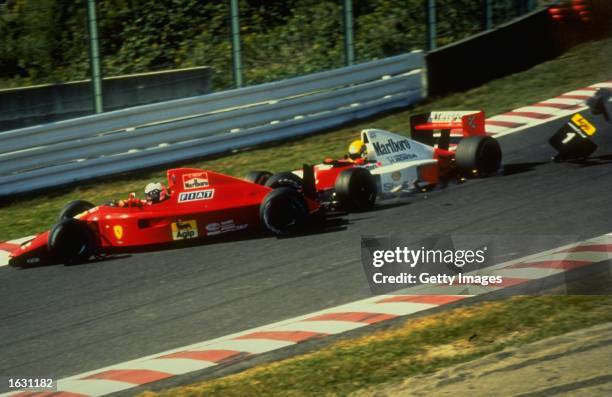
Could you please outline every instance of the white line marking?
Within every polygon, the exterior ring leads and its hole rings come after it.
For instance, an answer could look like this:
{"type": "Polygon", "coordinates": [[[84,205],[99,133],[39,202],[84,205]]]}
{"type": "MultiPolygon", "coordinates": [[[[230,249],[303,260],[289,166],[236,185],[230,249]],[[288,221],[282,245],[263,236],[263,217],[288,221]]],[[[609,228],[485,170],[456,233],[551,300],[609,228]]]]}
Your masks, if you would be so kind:
{"type": "MultiPolygon", "coordinates": [[[[432,304],[407,302],[386,302],[384,303],[364,303],[352,305],[353,311],[377,313],[402,316],[419,312],[439,305],[432,304]]],[[[378,299],[384,299],[382,296],[378,299]]]]}
{"type": "Polygon", "coordinates": [[[143,369],[167,373],[178,375],[218,365],[214,362],[184,358],[159,358],[157,359],[152,359],[144,361],[135,362],[121,366],[121,369],[143,369]]]}
{"type": "Polygon", "coordinates": [[[334,321],[330,320],[318,321],[312,320],[314,321],[304,321],[287,324],[271,329],[271,331],[304,331],[321,333],[326,334],[336,334],[341,333],[368,325],[370,324],[365,323],[342,321],[334,321]]]}
{"type": "MultiPolygon", "coordinates": [[[[523,107],[516,109],[512,110],[518,112],[528,112],[537,113],[545,115],[553,116],[558,113],[563,111],[565,110],[553,107],[537,106],[525,106],[527,107],[523,107]]],[[[552,118],[548,118],[545,120],[549,120],[552,118]]]]}
{"type": "Polygon", "coordinates": [[[229,340],[216,342],[211,344],[206,342],[204,345],[206,349],[232,350],[237,351],[255,354],[263,353],[289,346],[293,345],[296,343],[288,341],[256,339],[249,340],[237,339],[229,340]]]}
{"type": "Polygon", "coordinates": [[[466,298],[494,291],[500,288],[500,287],[476,285],[459,285],[455,284],[451,286],[447,284],[443,285],[433,284],[423,284],[413,288],[415,289],[411,292],[432,295],[458,295],[466,298]]]}
{"type": "Polygon", "coordinates": [[[485,126],[486,132],[496,134],[509,130],[511,128],[504,126],[487,125],[485,126]]]}
{"type": "Polygon", "coordinates": [[[546,268],[509,268],[496,270],[493,274],[496,275],[500,275],[504,277],[519,278],[528,279],[530,280],[542,278],[554,275],[559,273],[563,273],[565,271],[562,269],[546,268]]]}
{"type": "Polygon", "coordinates": [[[559,98],[552,98],[541,102],[539,102],[544,104],[551,103],[569,105],[582,105],[585,101],[582,99],[559,98]]]}
{"type": "Polygon", "coordinates": [[[493,116],[493,117],[486,120],[490,121],[502,121],[518,123],[532,123],[542,120],[540,119],[522,116],[502,114],[499,115],[493,116]]]}
{"type": "Polygon", "coordinates": [[[584,252],[564,252],[548,255],[544,257],[534,259],[534,261],[576,261],[599,262],[608,260],[612,258],[612,253],[608,252],[582,251],[584,252]]]}
{"type": "Polygon", "coordinates": [[[131,383],[107,380],[89,379],[85,380],[60,380],[57,382],[58,386],[58,391],[79,391],[76,393],[84,394],[90,396],[100,396],[132,388],[137,386],[131,383]]]}
{"type": "Polygon", "coordinates": [[[589,96],[587,97],[593,96],[595,92],[591,90],[576,90],[568,92],[567,92],[561,95],[576,95],[589,96]]]}

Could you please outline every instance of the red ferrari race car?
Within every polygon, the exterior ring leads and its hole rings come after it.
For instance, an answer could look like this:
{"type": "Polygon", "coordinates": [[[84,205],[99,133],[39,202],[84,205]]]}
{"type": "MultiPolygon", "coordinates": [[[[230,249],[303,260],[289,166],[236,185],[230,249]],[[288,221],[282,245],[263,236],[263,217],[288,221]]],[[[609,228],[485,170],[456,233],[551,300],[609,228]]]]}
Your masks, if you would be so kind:
{"type": "Polygon", "coordinates": [[[210,171],[187,168],[167,170],[168,188],[158,183],[159,188],[147,192],[148,201],[138,199],[132,194],[129,199],[98,206],[81,200],[71,202],[60,212],[59,221],[49,230],[25,242],[10,255],[9,265],[23,266],[59,263],[72,264],[86,261],[91,257],[143,247],[173,243],[262,227],[277,235],[287,235],[300,230],[319,214],[321,205],[290,188],[274,189],[210,171]]]}
{"type": "Polygon", "coordinates": [[[359,140],[353,142],[349,148],[349,154],[340,160],[329,159],[320,164],[294,171],[274,174],[264,171],[252,171],[245,177],[249,181],[271,187],[290,187],[303,191],[306,196],[314,198],[326,208],[354,211],[359,211],[371,209],[377,197],[384,198],[402,192],[410,193],[434,187],[441,181],[453,177],[487,175],[497,172],[501,163],[501,149],[498,142],[485,134],[485,114],[481,111],[437,111],[411,117],[411,133],[412,139],[379,129],[367,129],[362,131],[359,140]]]}

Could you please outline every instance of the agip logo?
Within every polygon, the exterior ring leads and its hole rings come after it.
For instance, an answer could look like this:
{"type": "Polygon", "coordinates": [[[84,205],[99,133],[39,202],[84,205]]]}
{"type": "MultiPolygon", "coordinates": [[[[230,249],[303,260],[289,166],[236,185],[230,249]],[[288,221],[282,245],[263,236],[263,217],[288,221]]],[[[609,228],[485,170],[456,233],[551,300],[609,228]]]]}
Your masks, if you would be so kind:
{"type": "Polygon", "coordinates": [[[185,221],[179,221],[171,224],[172,234],[173,240],[179,240],[190,239],[198,237],[197,221],[193,220],[189,220],[185,221]]]}
{"type": "Polygon", "coordinates": [[[208,176],[207,172],[200,172],[196,173],[185,174],[182,176],[183,182],[183,186],[185,190],[197,189],[209,186],[208,176]]]}

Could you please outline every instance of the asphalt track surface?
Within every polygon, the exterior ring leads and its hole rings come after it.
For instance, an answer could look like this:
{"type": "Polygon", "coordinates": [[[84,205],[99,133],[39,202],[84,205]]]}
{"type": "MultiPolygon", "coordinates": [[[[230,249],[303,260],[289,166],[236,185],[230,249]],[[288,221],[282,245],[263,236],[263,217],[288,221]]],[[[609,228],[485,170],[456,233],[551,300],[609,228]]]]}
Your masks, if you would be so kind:
{"type": "MultiPolygon", "coordinates": [[[[0,267],[0,376],[40,376],[61,378],[181,346],[213,338],[371,296],[360,260],[360,239],[362,235],[380,235],[416,232],[422,235],[453,234],[463,233],[501,235],[572,234],[583,239],[612,232],[612,125],[601,124],[596,140],[600,147],[588,164],[550,163],[553,150],[545,141],[565,120],[560,120],[500,138],[504,157],[504,171],[499,176],[477,180],[409,198],[394,199],[379,203],[374,211],[344,217],[345,224],[322,233],[283,239],[266,236],[201,245],[188,248],[137,254],[79,266],[53,266],[22,270],[0,267]]],[[[516,256],[532,252],[511,252],[516,256]]]]}

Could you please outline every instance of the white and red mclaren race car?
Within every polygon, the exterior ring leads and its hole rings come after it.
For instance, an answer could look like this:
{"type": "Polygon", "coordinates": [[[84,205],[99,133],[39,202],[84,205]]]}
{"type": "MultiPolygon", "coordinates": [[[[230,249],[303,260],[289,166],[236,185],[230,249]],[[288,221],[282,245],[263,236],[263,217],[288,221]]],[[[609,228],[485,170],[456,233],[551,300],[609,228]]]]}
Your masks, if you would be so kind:
{"type": "Polygon", "coordinates": [[[386,197],[402,192],[414,192],[435,186],[442,180],[450,177],[488,175],[497,172],[501,163],[501,149],[498,142],[485,133],[484,123],[485,117],[483,111],[437,111],[411,117],[411,138],[380,129],[365,129],[359,134],[364,149],[358,158],[329,159],[320,164],[305,167],[300,170],[275,174],[263,171],[252,171],[247,176],[248,180],[271,187],[289,186],[303,190],[305,195],[313,198],[325,206],[346,210],[365,210],[372,207],[377,197],[386,197]]]}

